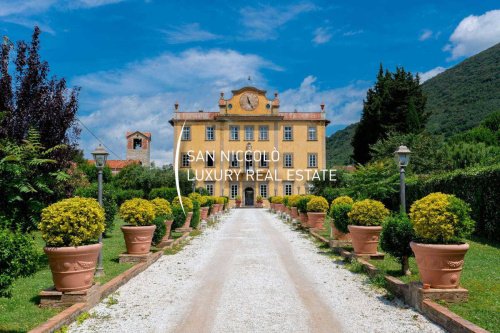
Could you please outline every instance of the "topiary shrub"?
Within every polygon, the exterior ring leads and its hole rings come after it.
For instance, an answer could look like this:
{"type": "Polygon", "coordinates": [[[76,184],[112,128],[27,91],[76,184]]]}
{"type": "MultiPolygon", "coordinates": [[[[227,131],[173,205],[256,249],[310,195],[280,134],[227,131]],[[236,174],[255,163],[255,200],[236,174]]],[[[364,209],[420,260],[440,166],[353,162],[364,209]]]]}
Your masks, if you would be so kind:
{"type": "Polygon", "coordinates": [[[319,196],[315,196],[308,201],[306,208],[307,208],[307,212],[318,212],[323,213],[327,212],[329,207],[328,204],[327,200],[324,198],[319,196]]]}
{"type": "Polygon", "coordinates": [[[200,220],[200,213],[201,215],[200,208],[200,204],[198,200],[193,200],[193,214],[192,218],[190,222],[190,227],[194,229],[195,229],[198,227],[200,220]]]}
{"type": "Polygon", "coordinates": [[[272,203],[277,204],[282,204],[284,199],[282,196],[274,196],[273,198],[272,196],[272,201],[273,199],[272,203]]]}
{"type": "Polygon", "coordinates": [[[154,206],[155,216],[158,217],[163,217],[163,219],[168,219],[169,216],[171,216],[172,212],[170,204],[166,199],[160,198],[156,198],[152,200],[151,201],[151,202],[154,206]]]}
{"type": "Polygon", "coordinates": [[[210,207],[211,205],[211,197],[207,196],[201,196],[198,201],[199,201],[200,207],[210,207]]]}
{"type": "Polygon", "coordinates": [[[333,221],[335,228],[341,232],[345,234],[349,233],[348,227],[349,223],[349,219],[348,214],[352,208],[352,204],[340,203],[332,204],[330,211],[330,215],[333,221]]]}
{"type": "Polygon", "coordinates": [[[115,192],[117,205],[120,206],[126,201],[135,198],[144,198],[144,191],[140,190],[127,189],[115,188],[114,190],[115,192]]]}
{"type": "Polygon", "coordinates": [[[389,210],[385,207],[383,203],[379,201],[370,199],[366,199],[354,203],[351,210],[348,214],[349,220],[349,224],[361,226],[381,226],[384,220],[389,214],[389,210]]]}
{"type": "Polygon", "coordinates": [[[136,198],[125,201],[120,207],[120,215],[125,222],[126,223],[133,226],[146,226],[151,225],[155,217],[155,206],[149,201],[144,199],[136,198]]]}
{"type": "Polygon", "coordinates": [[[289,207],[288,204],[289,196],[287,195],[285,196],[283,196],[283,204],[286,206],[284,207],[289,207]]]}
{"type": "Polygon", "coordinates": [[[263,197],[259,195],[256,197],[256,202],[259,203],[263,203],[263,197]]]}
{"type": "Polygon", "coordinates": [[[382,249],[396,258],[402,265],[401,269],[403,275],[410,275],[411,273],[409,267],[408,258],[412,256],[413,252],[410,246],[410,243],[415,237],[413,226],[411,222],[406,214],[396,214],[388,217],[384,222],[382,231],[380,237],[380,244],[382,249]]]}
{"type": "Polygon", "coordinates": [[[347,204],[352,206],[354,204],[354,200],[351,197],[347,196],[342,196],[338,197],[331,202],[332,208],[334,205],[343,204],[347,204]]]}
{"type": "MultiPolygon", "coordinates": [[[[105,212],[105,228],[104,233],[109,234],[113,230],[114,224],[115,216],[118,210],[117,201],[114,188],[109,184],[104,184],[103,189],[103,195],[102,199],[103,203],[103,207],[105,212]]],[[[98,184],[93,182],[90,186],[77,188],[75,191],[75,196],[98,199],[98,184]]]]}
{"type": "Polygon", "coordinates": [[[461,243],[473,232],[475,223],[470,217],[471,207],[462,200],[452,195],[437,192],[432,193],[421,199],[416,201],[411,205],[410,212],[410,218],[414,228],[416,237],[419,242],[428,243],[446,244],[453,243],[461,243]]]}
{"type": "Polygon", "coordinates": [[[290,195],[288,199],[288,203],[289,207],[297,207],[299,201],[301,197],[301,196],[297,194],[292,194],[294,195],[290,195]]]}
{"type": "Polygon", "coordinates": [[[100,234],[104,231],[105,223],[104,210],[94,198],[86,198],[76,197],[59,201],[43,209],[40,222],[38,226],[41,232],[42,236],[48,247],[65,247],[85,245],[96,243],[100,234]]]}
{"type": "Polygon", "coordinates": [[[29,276],[35,272],[38,266],[40,258],[40,255],[37,250],[34,242],[32,238],[19,232],[13,232],[7,229],[0,228],[0,242],[1,246],[0,255],[0,297],[11,297],[11,291],[10,287],[16,278],[29,276]]]}
{"type": "Polygon", "coordinates": [[[302,195],[298,202],[297,207],[300,213],[307,213],[307,203],[315,196],[313,195],[302,195]]]}
{"type": "Polygon", "coordinates": [[[172,214],[173,222],[172,227],[173,229],[182,227],[185,221],[186,217],[180,205],[178,204],[173,204],[172,207],[172,214]]]}
{"type": "Polygon", "coordinates": [[[188,196],[191,200],[195,201],[193,200],[197,200],[199,201],[202,196],[202,195],[196,192],[191,192],[193,193],[188,194],[188,196]]]}
{"type": "Polygon", "coordinates": [[[165,187],[162,187],[158,188],[154,188],[150,191],[149,196],[150,200],[158,197],[161,198],[168,200],[170,203],[177,196],[177,192],[176,188],[165,187]]]}
{"type": "MultiPolygon", "coordinates": [[[[182,196],[182,204],[186,213],[188,212],[192,212],[193,210],[193,203],[191,199],[187,197],[182,196]]],[[[179,197],[175,197],[172,202],[172,206],[177,205],[180,207],[180,204],[179,197]]]]}
{"type": "Polygon", "coordinates": [[[152,241],[151,243],[154,245],[159,243],[165,235],[166,233],[165,217],[163,216],[157,216],[154,220],[153,218],[152,224],[156,226],[155,230],[154,231],[152,241]]]}

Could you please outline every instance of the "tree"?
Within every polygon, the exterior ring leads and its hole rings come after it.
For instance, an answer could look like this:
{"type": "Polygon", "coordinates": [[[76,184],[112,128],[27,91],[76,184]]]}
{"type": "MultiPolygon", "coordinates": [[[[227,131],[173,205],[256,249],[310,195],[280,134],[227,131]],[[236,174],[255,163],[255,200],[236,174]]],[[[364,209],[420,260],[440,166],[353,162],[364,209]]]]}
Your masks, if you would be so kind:
{"type": "Polygon", "coordinates": [[[415,237],[413,226],[406,214],[402,214],[398,215],[393,215],[387,218],[383,225],[383,229],[380,236],[380,242],[382,249],[395,257],[401,264],[401,273],[404,275],[411,275],[409,267],[409,259],[413,254],[410,243],[415,237]]]}
{"type": "Polygon", "coordinates": [[[53,77],[49,79],[49,66],[47,62],[40,59],[40,29],[36,26],[29,46],[23,40],[17,43],[15,66],[15,81],[13,85],[9,71],[11,44],[6,37],[1,49],[0,60],[0,112],[4,112],[4,116],[1,122],[0,138],[7,138],[21,144],[27,137],[30,129],[35,129],[40,135],[40,144],[48,149],[65,143],[65,148],[53,151],[51,157],[57,161],[51,167],[51,171],[59,169],[63,166],[67,168],[70,157],[74,155],[80,130],[76,123],[76,116],[78,108],[78,88],[68,89],[64,78],[60,79],[53,77]]]}
{"type": "Polygon", "coordinates": [[[425,112],[425,108],[426,98],[423,93],[420,84],[420,80],[418,75],[414,76],[411,72],[406,72],[404,68],[397,67],[395,72],[384,71],[382,65],[380,65],[376,83],[373,88],[368,89],[366,100],[364,102],[362,115],[351,142],[354,149],[353,154],[353,158],[359,163],[365,164],[373,157],[369,147],[381,139],[385,139],[390,133],[418,133],[422,131],[428,118],[429,114],[425,112]]]}

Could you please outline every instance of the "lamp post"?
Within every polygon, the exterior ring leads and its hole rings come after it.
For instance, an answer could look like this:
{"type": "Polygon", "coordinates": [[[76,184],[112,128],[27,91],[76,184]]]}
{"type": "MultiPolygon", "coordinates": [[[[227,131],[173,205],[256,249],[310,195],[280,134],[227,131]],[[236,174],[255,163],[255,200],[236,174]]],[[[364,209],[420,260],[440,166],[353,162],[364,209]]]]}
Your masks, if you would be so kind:
{"type": "MultiPolygon", "coordinates": [[[[103,169],[106,164],[106,161],[109,154],[100,144],[92,153],[95,161],[95,165],[98,171],[98,202],[104,209],[102,197],[103,189],[103,169]]],[[[95,273],[95,277],[104,276],[103,260],[102,249],[102,245],[98,257],[98,266],[95,273]]],[[[99,236],[99,243],[102,243],[102,232],[99,236]]]]}
{"type": "Polygon", "coordinates": [[[395,154],[396,162],[399,168],[400,172],[400,209],[402,213],[406,213],[405,185],[405,167],[408,165],[411,151],[406,146],[402,145],[393,153],[395,154]]]}

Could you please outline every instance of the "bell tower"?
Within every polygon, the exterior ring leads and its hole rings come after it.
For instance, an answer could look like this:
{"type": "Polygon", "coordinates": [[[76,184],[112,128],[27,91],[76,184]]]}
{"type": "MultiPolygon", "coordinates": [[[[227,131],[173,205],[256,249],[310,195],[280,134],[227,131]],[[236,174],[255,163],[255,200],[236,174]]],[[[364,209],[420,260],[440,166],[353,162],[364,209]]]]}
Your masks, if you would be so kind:
{"type": "Polygon", "coordinates": [[[151,133],[149,132],[134,131],[134,132],[126,132],[127,145],[126,160],[135,160],[140,161],[141,165],[146,166],[150,166],[150,151],[151,137],[151,133]]]}

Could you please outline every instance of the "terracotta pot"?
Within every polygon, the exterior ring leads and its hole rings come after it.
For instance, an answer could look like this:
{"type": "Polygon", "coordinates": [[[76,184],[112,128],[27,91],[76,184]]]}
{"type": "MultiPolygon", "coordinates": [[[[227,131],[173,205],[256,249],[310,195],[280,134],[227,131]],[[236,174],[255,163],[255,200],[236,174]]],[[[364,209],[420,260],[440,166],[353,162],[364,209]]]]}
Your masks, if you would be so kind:
{"type": "Polygon", "coordinates": [[[164,238],[163,236],[163,240],[168,240],[170,237],[171,229],[173,222],[173,220],[165,220],[166,232],[164,238]]]}
{"type": "Polygon", "coordinates": [[[307,228],[308,228],[308,217],[306,213],[300,212],[299,217],[300,215],[300,220],[302,227],[307,228]]]}
{"type": "Polygon", "coordinates": [[[333,235],[335,240],[349,241],[353,240],[351,238],[351,234],[349,233],[344,233],[337,229],[333,223],[332,222],[331,226],[333,233],[333,235]]]}
{"type": "Polygon", "coordinates": [[[286,207],[286,214],[290,216],[291,215],[291,211],[290,207],[286,207]]]}
{"type": "Polygon", "coordinates": [[[236,201],[235,204],[237,208],[240,208],[241,204],[241,201],[236,201]]]}
{"type": "Polygon", "coordinates": [[[299,216],[297,207],[291,207],[291,213],[290,211],[291,216],[293,219],[297,219],[299,216]]]}
{"type": "Polygon", "coordinates": [[[281,212],[282,212],[284,208],[284,204],[275,204],[275,207],[276,211],[281,212]]]}
{"type": "Polygon", "coordinates": [[[200,216],[201,220],[206,220],[208,216],[208,213],[209,207],[201,207],[200,210],[200,216]]]}
{"type": "Polygon", "coordinates": [[[469,244],[424,244],[412,242],[410,244],[415,256],[421,279],[423,284],[428,284],[432,288],[448,289],[457,288],[459,285],[460,276],[462,271],[465,255],[469,248],[469,244]]]}
{"type": "Polygon", "coordinates": [[[97,260],[102,243],[87,245],[75,247],[45,247],[44,250],[47,256],[52,273],[52,277],[56,290],[64,292],[85,290],[91,287],[93,283],[93,278],[96,266],[97,260]]]}
{"type": "Polygon", "coordinates": [[[190,227],[190,223],[192,218],[193,212],[188,212],[186,216],[185,222],[183,226],[181,227],[185,229],[186,229],[190,227]]]}
{"type": "Polygon", "coordinates": [[[128,225],[126,226],[122,226],[121,229],[124,235],[127,251],[128,254],[147,254],[150,250],[152,238],[156,227],[155,225],[145,226],[132,226],[128,225]]]}
{"type": "Polygon", "coordinates": [[[256,208],[262,208],[263,207],[263,203],[261,202],[257,202],[256,204],[256,208]]]}
{"type": "Polygon", "coordinates": [[[326,214],[327,213],[321,212],[308,212],[307,214],[308,220],[308,224],[311,228],[318,229],[324,229],[324,222],[326,214]]]}
{"type": "Polygon", "coordinates": [[[270,203],[270,207],[271,211],[275,211],[275,204],[274,203],[270,203]]]}
{"type": "Polygon", "coordinates": [[[382,228],[381,226],[359,226],[349,225],[348,228],[350,232],[352,240],[353,247],[356,254],[376,254],[378,245],[379,238],[382,228]]]}

